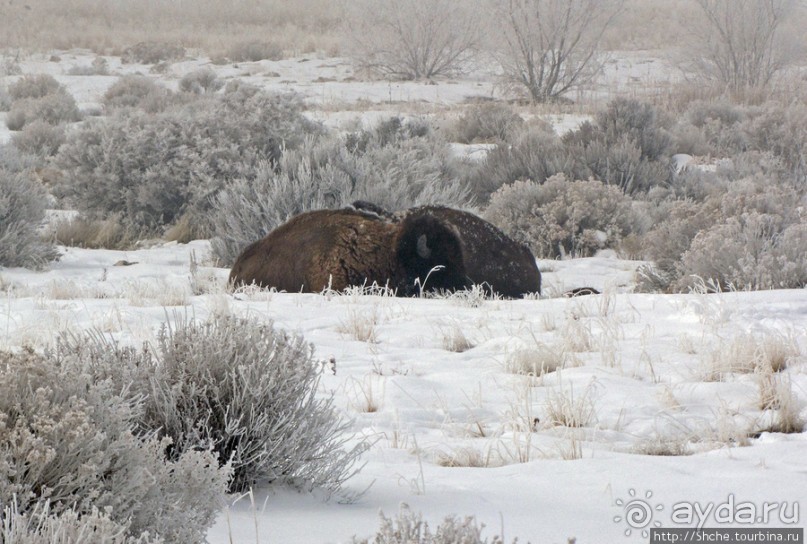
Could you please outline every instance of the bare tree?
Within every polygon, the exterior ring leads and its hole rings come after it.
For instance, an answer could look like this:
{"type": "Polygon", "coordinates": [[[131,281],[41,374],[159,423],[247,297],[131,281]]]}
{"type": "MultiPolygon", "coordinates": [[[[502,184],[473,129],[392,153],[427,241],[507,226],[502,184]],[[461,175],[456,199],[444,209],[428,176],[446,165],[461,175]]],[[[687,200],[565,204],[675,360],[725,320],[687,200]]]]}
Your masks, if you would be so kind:
{"type": "Polygon", "coordinates": [[[716,83],[736,95],[746,90],[763,88],[769,85],[776,74],[794,59],[797,49],[793,37],[782,32],[786,20],[795,11],[796,3],[792,0],[696,0],[704,17],[693,24],[694,39],[687,49],[695,73],[707,81],[716,83]]]}
{"type": "Polygon", "coordinates": [[[479,22],[479,10],[475,10],[462,0],[357,0],[348,7],[347,28],[348,36],[353,46],[353,56],[361,66],[383,76],[398,79],[425,79],[437,76],[461,73],[476,56],[482,34],[479,22]]]}
{"type": "Polygon", "coordinates": [[[498,14],[500,41],[497,57],[501,66],[506,83],[527,92],[533,102],[544,102],[556,100],[567,92],[588,84],[600,73],[605,59],[600,53],[599,46],[604,32],[615,20],[623,5],[623,0],[493,0],[498,14]]]}

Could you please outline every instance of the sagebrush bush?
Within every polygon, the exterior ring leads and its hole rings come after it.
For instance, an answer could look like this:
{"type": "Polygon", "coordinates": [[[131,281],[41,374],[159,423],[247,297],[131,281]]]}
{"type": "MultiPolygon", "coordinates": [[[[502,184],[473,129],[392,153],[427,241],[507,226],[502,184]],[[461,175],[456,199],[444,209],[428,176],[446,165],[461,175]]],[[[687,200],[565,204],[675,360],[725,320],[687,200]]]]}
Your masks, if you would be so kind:
{"type": "Polygon", "coordinates": [[[204,68],[189,72],[180,79],[179,88],[181,91],[196,94],[213,93],[222,88],[224,84],[218,77],[214,71],[208,68],[204,68]]]}
{"type": "Polygon", "coordinates": [[[38,157],[21,151],[12,144],[0,145],[0,171],[5,171],[6,173],[15,174],[28,170],[31,170],[43,166],[44,162],[42,157],[38,157]]]}
{"type": "Polygon", "coordinates": [[[354,465],[368,446],[365,441],[346,449],[351,436],[346,434],[349,424],[335,409],[332,397],[320,398],[317,390],[322,368],[313,358],[312,348],[299,337],[291,336],[268,325],[232,317],[220,317],[206,323],[184,321],[162,328],[155,346],[141,350],[123,348],[101,337],[74,337],[63,342],[62,353],[98,368],[96,374],[144,397],[144,413],[138,422],[145,432],[153,431],[171,441],[170,458],[177,459],[199,449],[216,453],[220,463],[228,463],[233,469],[230,491],[243,491],[259,483],[294,486],[305,489],[321,488],[331,493],[339,493],[344,482],[355,473],[354,465]]]}
{"type": "Polygon", "coordinates": [[[780,216],[755,212],[745,212],[698,234],[682,258],[683,277],[680,283],[682,287],[690,285],[690,276],[696,276],[705,280],[712,280],[714,284],[723,289],[757,290],[783,288],[802,288],[807,286],[807,222],[792,224],[785,227],[780,216]]]}
{"type": "Polygon", "coordinates": [[[46,74],[36,74],[24,76],[9,86],[8,93],[12,100],[19,100],[27,98],[41,98],[48,95],[62,93],[65,89],[53,76],[46,74]]]}
{"type": "Polygon", "coordinates": [[[476,199],[480,202],[487,202],[492,194],[502,186],[518,180],[531,180],[537,183],[541,183],[556,173],[571,171],[574,160],[566,152],[563,142],[553,133],[540,127],[530,129],[516,137],[515,141],[498,145],[488,153],[485,159],[470,175],[469,185],[476,199]]]}
{"type": "Polygon", "coordinates": [[[777,103],[765,104],[756,115],[752,116],[742,124],[749,147],[757,151],[768,152],[781,159],[789,170],[795,175],[797,179],[803,181],[807,171],[807,105],[795,102],[787,105],[782,105],[777,103]]]}
{"type": "Polygon", "coordinates": [[[185,49],[181,46],[173,43],[154,41],[150,42],[140,42],[125,49],[121,56],[121,62],[126,63],[155,64],[165,61],[181,60],[185,55],[185,49]]]}
{"type": "MultiPolygon", "coordinates": [[[[354,536],[352,540],[353,544],[488,544],[503,544],[504,542],[500,536],[494,536],[492,541],[481,536],[485,524],[479,524],[474,516],[468,516],[463,519],[452,516],[448,516],[432,531],[427,522],[424,522],[421,514],[412,511],[406,503],[401,503],[398,514],[395,518],[388,518],[381,511],[380,516],[380,526],[375,536],[361,540],[354,536]]],[[[517,537],[512,544],[518,542],[517,537]]]]}
{"type": "Polygon", "coordinates": [[[221,467],[212,451],[190,450],[168,459],[164,453],[172,442],[153,433],[140,433],[135,426],[144,409],[142,397],[104,377],[80,358],[43,356],[28,351],[18,354],[0,353],[0,501],[4,506],[13,505],[19,523],[19,514],[42,512],[43,502],[54,515],[71,512],[91,516],[104,511],[132,537],[148,534],[158,535],[168,542],[202,542],[219,509],[230,473],[229,466],[221,467]]]}
{"type": "Polygon", "coordinates": [[[55,246],[41,237],[38,231],[45,217],[45,211],[48,204],[48,195],[44,188],[26,172],[12,173],[0,168],[0,266],[9,267],[21,267],[41,269],[49,262],[58,258],[59,254],[55,246]]]}
{"type": "Polygon", "coordinates": [[[11,140],[12,144],[23,153],[43,157],[49,157],[55,155],[60,147],[66,140],[64,125],[53,125],[41,120],[36,120],[25,125],[21,131],[12,135],[11,140]]]}
{"type": "Polygon", "coordinates": [[[207,214],[211,206],[211,197],[232,180],[241,178],[254,179],[262,162],[277,162],[283,148],[291,149],[299,145],[306,135],[321,129],[302,115],[300,101],[295,96],[270,94],[242,84],[223,94],[206,97],[153,114],[140,111],[122,110],[104,119],[93,120],[69,135],[56,158],[56,163],[64,172],[63,192],[79,210],[85,212],[89,218],[105,218],[118,214],[129,231],[157,234],[183,216],[191,217],[197,239],[209,235],[209,220],[207,214]]]}
{"type": "Polygon", "coordinates": [[[568,179],[583,180],[593,178],[618,187],[626,194],[639,194],[668,183],[670,177],[669,156],[673,140],[667,128],[671,121],[665,119],[651,106],[635,100],[616,99],[597,115],[594,122],[585,122],[578,128],[560,138],[544,128],[532,129],[518,136],[515,141],[502,143],[489,153],[481,165],[471,175],[471,183],[476,195],[482,202],[500,187],[518,180],[530,180],[540,184],[557,173],[564,173],[568,179]]]}
{"type": "Polygon", "coordinates": [[[26,124],[39,120],[53,125],[78,121],[81,115],[74,99],[68,92],[64,91],[35,98],[21,98],[13,101],[6,118],[6,125],[11,130],[21,130],[26,124]]]}
{"type": "Polygon", "coordinates": [[[11,105],[12,100],[5,87],[0,87],[0,112],[4,112],[8,111],[11,105]]]}
{"type": "MultiPolygon", "coordinates": [[[[708,190],[701,193],[700,201],[692,199],[661,201],[647,212],[653,223],[643,239],[644,257],[655,262],[659,289],[685,290],[692,285],[691,275],[696,275],[723,288],[731,287],[745,289],[799,287],[803,285],[804,260],[798,254],[801,244],[799,236],[805,219],[798,205],[804,201],[804,192],[788,182],[786,173],[774,174],[756,159],[752,171],[764,170],[741,179],[726,182],[719,177],[710,177],[708,190]]],[[[740,163],[725,174],[731,177],[749,171],[740,163]]]]}
{"type": "Polygon", "coordinates": [[[103,57],[98,56],[88,65],[78,65],[72,67],[67,71],[68,75],[79,76],[108,75],[109,73],[109,65],[107,60],[103,57]]]}
{"type": "Polygon", "coordinates": [[[101,101],[106,109],[123,108],[137,108],[152,113],[163,111],[173,103],[173,99],[171,91],[158,83],[150,77],[141,75],[127,75],[121,77],[107,89],[101,101]]]}
{"type": "Polygon", "coordinates": [[[7,505],[0,514],[0,541],[9,544],[74,544],[82,542],[101,542],[105,544],[161,544],[166,541],[158,536],[144,533],[136,537],[127,534],[128,524],[111,519],[109,515],[95,509],[87,513],[78,512],[72,508],[58,512],[52,512],[48,501],[41,501],[28,511],[20,512],[15,504],[7,505]]]}
{"type": "MultiPolygon", "coordinates": [[[[746,117],[746,112],[739,106],[730,103],[723,99],[716,100],[696,100],[689,104],[684,114],[684,119],[690,126],[695,128],[699,137],[702,138],[707,147],[704,154],[709,153],[720,156],[730,155],[746,149],[747,144],[746,137],[741,127],[741,123],[746,117]]],[[[685,150],[677,149],[680,153],[685,150]]]]}
{"type": "Polygon", "coordinates": [[[213,252],[222,264],[231,264],[246,245],[262,237],[294,215],[314,209],[342,207],[356,200],[372,201],[392,211],[423,204],[439,204],[462,207],[471,201],[467,190],[454,170],[454,160],[446,143],[437,139],[421,125],[398,122],[385,122],[368,131],[350,134],[346,137],[330,136],[309,139],[298,149],[285,151],[276,169],[267,164],[260,169],[257,178],[232,183],[217,196],[212,215],[214,237],[212,241],[213,252]]]}
{"type": "Polygon", "coordinates": [[[661,118],[661,113],[649,104],[632,99],[616,98],[609,103],[605,109],[596,115],[596,124],[605,142],[611,144],[618,142],[625,139],[633,143],[639,148],[642,158],[649,161],[656,161],[666,156],[669,152],[671,139],[666,129],[669,121],[661,118]]]}
{"type": "Polygon", "coordinates": [[[536,257],[553,258],[569,256],[587,257],[604,248],[617,248],[623,236],[635,230],[637,219],[632,209],[631,200],[617,188],[595,180],[581,181],[568,181],[563,174],[558,174],[539,184],[529,181],[519,181],[503,187],[492,196],[490,203],[483,216],[511,237],[529,245],[536,257]]]}
{"type": "Polygon", "coordinates": [[[469,107],[453,124],[449,129],[450,137],[453,141],[467,144],[479,142],[513,141],[518,133],[524,129],[525,123],[522,117],[506,104],[494,102],[487,102],[469,107]]]}
{"type": "Polygon", "coordinates": [[[236,44],[229,48],[225,55],[231,62],[256,62],[262,60],[271,60],[275,61],[284,58],[284,52],[282,46],[278,43],[270,41],[248,41],[236,44]]]}

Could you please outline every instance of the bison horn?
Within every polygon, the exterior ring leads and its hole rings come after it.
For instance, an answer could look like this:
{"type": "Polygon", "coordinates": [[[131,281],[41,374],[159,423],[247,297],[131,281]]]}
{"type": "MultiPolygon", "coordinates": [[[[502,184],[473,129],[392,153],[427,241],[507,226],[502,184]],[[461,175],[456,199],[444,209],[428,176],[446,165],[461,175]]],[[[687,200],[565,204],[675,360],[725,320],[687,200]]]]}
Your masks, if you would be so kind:
{"type": "Polygon", "coordinates": [[[423,259],[428,259],[431,255],[431,250],[427,244],[427,238],[425,234],[423,234],[418,238],[417,245],[417,252],[419,256],[423,259]]]}

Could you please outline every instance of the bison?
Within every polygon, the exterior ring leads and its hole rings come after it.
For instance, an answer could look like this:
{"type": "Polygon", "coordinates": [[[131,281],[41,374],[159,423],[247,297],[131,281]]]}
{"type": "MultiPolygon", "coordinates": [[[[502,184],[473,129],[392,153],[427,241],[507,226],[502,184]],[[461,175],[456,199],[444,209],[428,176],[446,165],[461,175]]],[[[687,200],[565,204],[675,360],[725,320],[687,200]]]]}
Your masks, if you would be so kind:
{"type": "Polygon", "coordinates": [[[320,210],[300,214],[247,247],[237,259],[230,272],[230,280],[233,285],[253,284],[288,291],[319,292],[327,288],[342,290],[350,286],[376,283],[389,286],[400,296],[412,296],[423,287],[430,290],[454,290],[466,288],[469,284],[463,259],[462,244],[458,232],[449,224],[429,214],[419,214],[393,221],[371,212],[349,208],[337,210],[320,210]]]}
{"type": "Polygon", "coordinates": [[[527,246],[513,240],[492,224],[471,213],[443,206],[425,206],[417,207],[393,214],[375,204],[362,201],[357,201],[352,204],[355,209],[364,211],[385,220],[394,222],[410,220],[421,217],[432,217],[453,228],[459,235],[462,251],[462,258],[469,283],[483,286],[487,292],[510,298],[517,298],[529,293],[541,293],[541,275],[534,256],[527,246]]]}

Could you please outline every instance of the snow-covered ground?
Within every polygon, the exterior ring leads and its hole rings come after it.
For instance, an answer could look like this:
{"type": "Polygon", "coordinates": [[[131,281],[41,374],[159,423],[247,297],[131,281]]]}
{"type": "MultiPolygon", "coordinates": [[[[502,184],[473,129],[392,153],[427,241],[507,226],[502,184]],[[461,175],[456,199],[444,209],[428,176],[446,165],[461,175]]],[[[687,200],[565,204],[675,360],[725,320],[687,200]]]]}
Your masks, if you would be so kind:
{"type": "MultiPolygon", "coordinates": [[[[317,358],[336,360],[336,372],[324,371],[321,394],[334,393],[338,406],[352,419],[357,436],[376,440],[360,473],[348,483],[348,491],[367,491],[352,505],[290,490],[256,489],[254,499],[237,497],[209,532],[209,542],[316,543],[349,541],[352,534],[367,538],[377,530],[379,510],[392,517],[405,502],[434,526],[447,515],[474,515],[487,526],[485,534],[541,543],[564,543],[572,536],[580,543],[647,542],[625,519],[631,499],[651,505],[652,521],[673,528],[672,508],[683,503],[751,503],[761,510],[765,502],[787,505],[753,527],[805,527],[807,523],[807,434],[766,432],[779,417],[807,419],[807,290],[670,295],[632,293],[636,263],[608,256],[566,261],[541,261],[545,296],[537,300],[482,300],[471,295],[442,299],[405,299],[355,294],[226,293],[227,269],[209,267],[209,243],[199,240],[187,245],[168,244],[132,251],[62,249],[64,255],[44,273],[12,268],[0,271],[4,302],[0,317],[0,349],[47,345],[61,331],[97,328],[125,342],[148,341],[161,323],[179,313],[203,319],[215,313],[234,313],[299,333],[316,346],[317,358]],[[761,409],[765,382],[779,384],[780,409],[761,409]],[[604,294],[570,299],[558,295],[568,288],[585,285],[602,290],[604,294]],[[513,372],[534,362],[548,371],[538,378],[513,372]],[[763,368],[778,352],[784,369],[773,374],[763,368]],[[370,330],[369,339],[356,338],[358,329],[370,330]],[[787,525],[794,507],[799,509],[796,523],[787,525]],[[191,260],[200,264],[192,277],[191,260]]],[[[711,517],[706,527],[724,526],[711,517]]]]}

